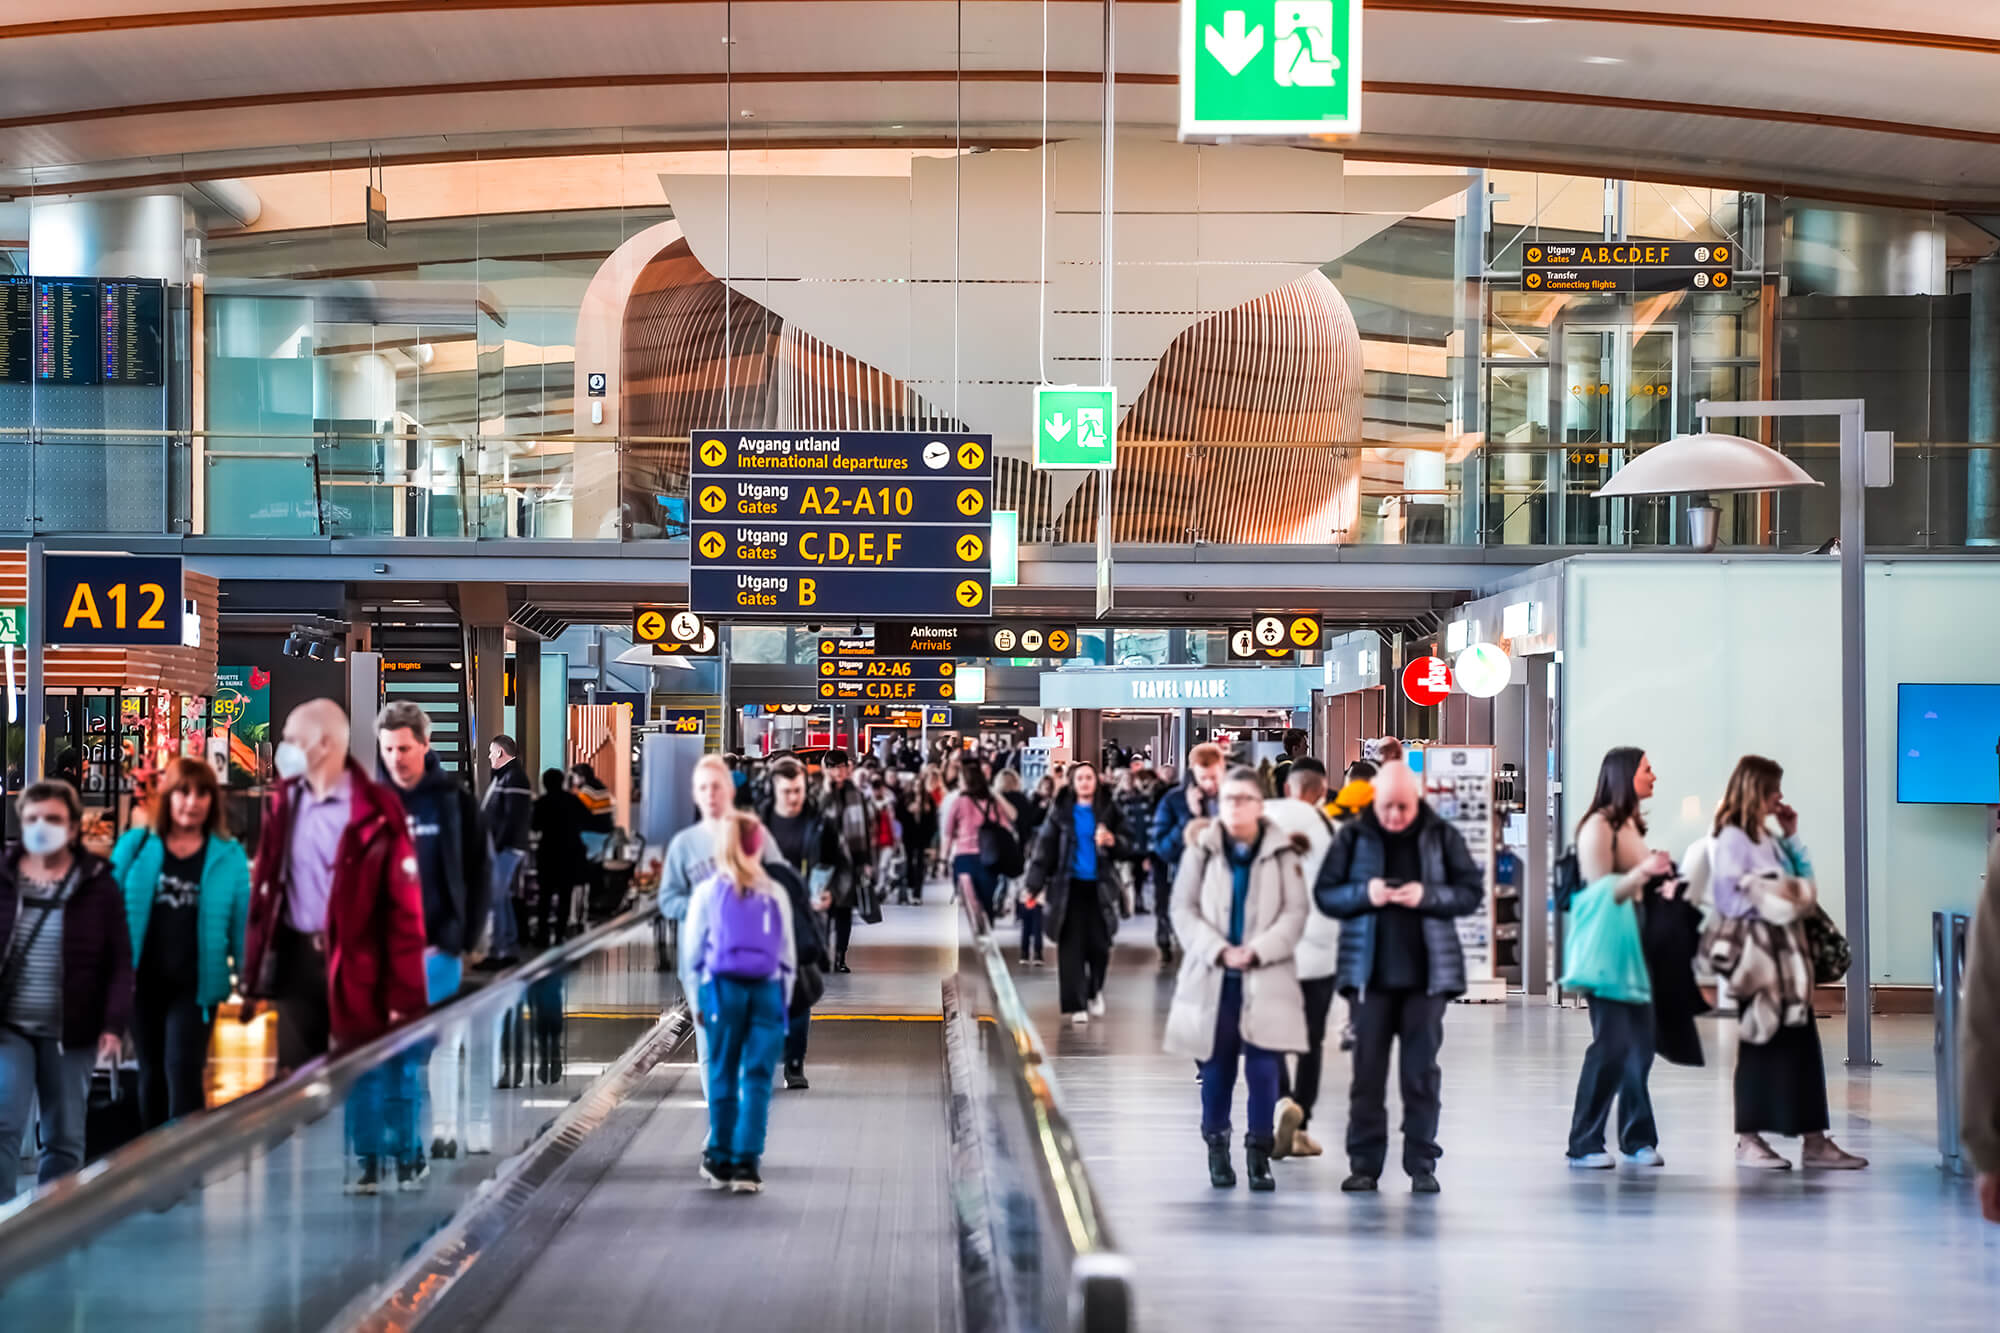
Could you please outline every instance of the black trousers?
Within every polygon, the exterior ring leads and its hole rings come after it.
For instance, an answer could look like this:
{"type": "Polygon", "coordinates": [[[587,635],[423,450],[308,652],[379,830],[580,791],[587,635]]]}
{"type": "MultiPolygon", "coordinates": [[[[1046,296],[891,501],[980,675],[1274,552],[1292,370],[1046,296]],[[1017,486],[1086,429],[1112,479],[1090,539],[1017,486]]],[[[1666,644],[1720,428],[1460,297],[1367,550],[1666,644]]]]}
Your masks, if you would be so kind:
{"type": "Polygon", "coordinates": [[[1647,1082],[1655,1054],[1655,1021],[1653,1007],[1592,997],[1588,1005],[1594,1040],[1586,1052],[1577,1089],[1568,1149],[1571,1158],[1604,1151],[1614,1096],[1619,1104],[1619,1147],[1624,1154],[1658,1146],[1658,1136],[1647,1082]]]}
{"type": "Polygon", "coordinates": [[[853,902],[844,903],[836,902],[830,909],[829,915],[833,926],[835,958],[843,961],[848,951],[855,915],[855,908],[853,902]]]}
{"type": "Polygon", "coordinates": [[[1352,1008],[1356,1034],[1346,1145],[1352,1171],[1379,1177],[1385,1161],[1389,1138],[1386,1104],[1386,1089],[1392,1042],[1396,1045],[1403,1114],[1403,1166],[1411,1176],[1433,1172],[1441,1151],[1436,1139],[1441,1107],[1441,1074],[1437,1062],[1448,1000],[1413,989],[1371,990],[1358,996],[1352,1008]]]}
{"type": "Polygon", "coordinates": [[[330,1041],[330,1015],[326,958],[311,937],[280,924],[273,945],[277,952],[275,1007],[278,1015],[278,1072],[281,1077],[327,1051],[330,1041]]]}
{"type": "Polygon", "coordinates": [[[906,841],[904,845],[905,855],[905,884],[910,893],[920,899],[926,876],[926,844],[906,841]]]}
{"type": "Polygon", "coordinates": [[[1071,880],[1057,947],[1061,1013],[1068,1014],[1082,1011],[1101,988],[1109,964],[1110,944],[1097,881],[1071,880]]]}
{"type": "Polygon", "coordinates": [[[1178,944],[1170,913],[1173,888],[1173,878],[1165,861],[1156,855],[1147,858],[1151,879],[1156,887],[1154,909],[1156,945],[1163,954],[1177,948],[1178,944]]]}
{"type": "Polygon", "coordinates": [[[784,1065],[788,1068],[802,1068],[807,1054],[810,1026],[810,1008],[788,1012],[783,1052],[784,1065]]]}
{"type": "Polygon", "coordinates": [[[193,991],[166,987],[142,974],[135,990],[132,1030],[139,1068],[139,1112],[144,1130],[157,1128],[170,1120],[205,1109],[204,1079],[212,1022],[204,1016],[193,991]]]}
{"type": "Polygon", "coordinates": [[[1305,1112],[1301,1127],[1310,1123],[1322,1076],[1325,1038],[1330,1011],[1337,990],[1335,976],[1305,980],[1300,983],[1304,998],[1308,1049],[1297,1057],[1295,1074],[1287,1061],[1280,1077],[1280,1095],[1298,1103],[1305,1112]]]}

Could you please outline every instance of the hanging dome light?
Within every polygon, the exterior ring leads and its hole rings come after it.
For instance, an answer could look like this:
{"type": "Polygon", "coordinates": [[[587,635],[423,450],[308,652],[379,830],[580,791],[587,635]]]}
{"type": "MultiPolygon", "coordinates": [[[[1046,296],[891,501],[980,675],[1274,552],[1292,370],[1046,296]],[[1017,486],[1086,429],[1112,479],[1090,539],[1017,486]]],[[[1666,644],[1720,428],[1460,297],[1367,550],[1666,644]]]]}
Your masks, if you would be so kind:
{"type": "Polygon", "coordinates": [[[1823,485],[1791,460],[1763,444],[1738,436],[1708,432],[1682,436],[1645,450],[1618,471],[1593,495],[1602,498],[1767,491],[1823,485]]]}

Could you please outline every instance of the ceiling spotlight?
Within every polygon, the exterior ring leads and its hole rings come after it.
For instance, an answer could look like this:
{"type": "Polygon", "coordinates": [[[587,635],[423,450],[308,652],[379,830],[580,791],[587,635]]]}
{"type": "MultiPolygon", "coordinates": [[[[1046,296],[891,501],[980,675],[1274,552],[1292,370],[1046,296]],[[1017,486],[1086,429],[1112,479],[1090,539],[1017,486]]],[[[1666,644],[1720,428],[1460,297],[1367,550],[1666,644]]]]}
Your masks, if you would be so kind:
{"type": "Polygon", "coordinates": [[[298,634],[294,633],[288,635],[284,642],[282,651],[286,657],[299,657],[303,642],[298,634]]]}
{"type": "Polygon", "coordinates": [[[326,661],[330,656],[330,645],[320,640],[315,639],[308,642],[306,646],[306,656],[310,659],[316,661],[326,661]]]}

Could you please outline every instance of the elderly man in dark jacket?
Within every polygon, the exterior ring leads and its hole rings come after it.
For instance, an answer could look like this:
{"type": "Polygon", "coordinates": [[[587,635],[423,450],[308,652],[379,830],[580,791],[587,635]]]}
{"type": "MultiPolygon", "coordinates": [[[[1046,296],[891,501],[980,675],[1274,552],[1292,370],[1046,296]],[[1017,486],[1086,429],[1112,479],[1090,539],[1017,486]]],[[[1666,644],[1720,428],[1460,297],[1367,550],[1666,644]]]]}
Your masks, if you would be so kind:
{"type": "Polygon", "coordinates": [[[1478,911],[1483,899],[1483,877],[1460,834],[1423,801],[1420,781],[1403,762],[1386,764],[1375,778],[1373,806],[1340,828],[1323,862],[1315,889],[1317,909],[1341,921],[1336,985],[1352,1004],[1356,1036],[1346,1145],[1352,1172],[1341,1187],[1350,1193],[1375,1190],[1389,1146],[1385,1095],[1391,1042],[1400,1045],[1399,1076],[1404,1114],[1404,1167],[1417,1193],[1436,1193],[1441,1076],[1437,1063],[1447,1003],[1466,989],[1466,971],[1454,919],[1478,911]]]}

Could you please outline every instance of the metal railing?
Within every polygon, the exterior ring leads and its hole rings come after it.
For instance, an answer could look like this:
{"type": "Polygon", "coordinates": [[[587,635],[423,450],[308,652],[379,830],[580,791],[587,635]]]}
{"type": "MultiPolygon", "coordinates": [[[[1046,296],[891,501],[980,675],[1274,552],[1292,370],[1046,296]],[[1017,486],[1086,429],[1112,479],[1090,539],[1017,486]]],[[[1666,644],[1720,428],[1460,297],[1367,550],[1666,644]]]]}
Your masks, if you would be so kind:
{"type": "Polygon", "coordinates": [[[952,1102],[966,1333],[1127,1333],[1136,1323],[1131,1262],[1116,1249],[1039,1036],[1014,986],[1003,952],[978,902],[960,894],[963,915],[957,974],[947,983],[946,1016],[952,1102]]]}
{"type": "MultiPolygon", "coordinates": [[[[86,1309],[109,1324],[117,1266],[65,1264],[64,1257],[230,1180],[251,1159],[319,1122],[353,1096],[360,1081],[408,1057],[413,1063],[440,1042],[472,1032],[512,1028],[523,1042],[546,1037],[550,1023],[629,1018],[635,1029],[652,1027],[659,1014],[635,999],[629,1015],[568,1011],[561,986],[596,980],[587,966],[606,954],[607,971],[654,974],[655,952],[650,933],[639,930],[656,912],[650,902],[554,947],[478,989],[350,1052],[315,1059],[281,1082],[149,1134],[63,1180],[44,1187],[0,1221],[0,1309],[21,1300],[43,1326],[87,1327],[86,1309]]],[[[255,1270],[258,1260],[246,1238],[278,1230],[287,1222],[245,1215],[227,1237],[212,1234],[215,1220],[198,1212],[184,1221],[187,1267],[255,1270]]],[[[588,1078],[593,1071],[557,1059],[535,1073],[536,1052],[518,1060],[503,1051],[502,1089],[588,1078]]],[[[333,1289],[288,1298],[285,1322],[311,1322],[314,1309],[337,1307],[354,1293],[333,1289]]],[[[325,1154],[304,1147],[290,1168],[293,1189],[315,1174],[339,1189],[339,1174],[325,1154]]],[[[522,1103],[531,1108],[494,1134],[532,1142],[550,1119],[542,1103],[522,1103]]],[[[354,1256],[323,1253],[314,1256],[327,1275],[362,1264],[354,1256]]],[[[264,1208],[260,1190],[244,1189],[225,1206],[264,1208]]],[[[489,1176],[503,1169],[514,1148],[495,1141],[489,1176]]],[[[381,1263],[401,1262],[404,1246],[398,1244],[380,1256],[381,1263]]],[[[234,1300],[255,1310],[256,1293],[245,1289],[234,1300]]],[[[442,1188],[430,1203],[443,1209],[455,1201],[442,1188]]],[[[159,1294],[147,1308],[160,1309],[172,1298],[159,1294]]],[[[154,1249],[159,1235],[132,1239],[154,1249]]]]}

